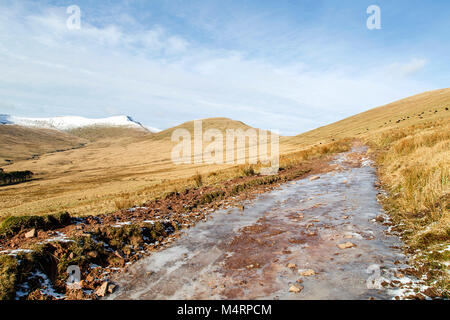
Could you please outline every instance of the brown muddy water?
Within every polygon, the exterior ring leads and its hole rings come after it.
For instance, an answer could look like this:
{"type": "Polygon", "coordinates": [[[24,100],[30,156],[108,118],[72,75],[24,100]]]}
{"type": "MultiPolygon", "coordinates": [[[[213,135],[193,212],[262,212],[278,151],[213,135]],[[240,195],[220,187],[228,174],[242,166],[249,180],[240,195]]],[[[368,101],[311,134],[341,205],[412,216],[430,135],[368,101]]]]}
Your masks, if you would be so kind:
{"type": "MultiPolygon", "coordinates": [[[[391,299],[401,292],[384,288],[381,283],[394,279],[398,269],[406,266],[406,259],[401,250],[402,243],[398,236],[388,232],[388,226],[374,220],[378,215],[385,215],[377,199],[378,190],[374,186],[376,179],[375,170],[369,159],[365,158],[366,149],[360,146],[347,153],[338,155],[333,162],[335,169],[312,180],[308,178],[288,183],[245,204],[245,209],[217,210],[211,219],[185,231],[170,247],[141,260],[129,267],[127,272],[119,274],[115,281],[120,287],[109,299],[370,299],[391,299]],[[354,247],[342,249],[337,246],[346,243],[354,247]],[[296,293],[288,291],[293,285],[301,291],[296,293]]],[[[414,281],[408,278],[402,278],[397,282],[414,281]]]]}

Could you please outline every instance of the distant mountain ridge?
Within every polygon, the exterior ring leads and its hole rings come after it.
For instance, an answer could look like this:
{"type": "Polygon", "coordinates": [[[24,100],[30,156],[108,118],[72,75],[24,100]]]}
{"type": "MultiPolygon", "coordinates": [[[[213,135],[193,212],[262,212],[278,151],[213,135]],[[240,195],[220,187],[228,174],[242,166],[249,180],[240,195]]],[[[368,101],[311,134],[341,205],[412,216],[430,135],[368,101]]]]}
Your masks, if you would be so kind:
{"type": "Polygon", "coordinates": [[[9,125],[13,124],[21,126],[59,130],[64,131],[86,127],[99,126],[126,127],[144,130],[154,132],[158,132],[158,129],[144,126],[139,122],[133,119],[132,117],[124,115],[97,119],[93,119],[77,116],[66,116],[42,118],[32,118],[12,116],[13,115],[0,114],[0,124],[5,124],[9,125]]]}

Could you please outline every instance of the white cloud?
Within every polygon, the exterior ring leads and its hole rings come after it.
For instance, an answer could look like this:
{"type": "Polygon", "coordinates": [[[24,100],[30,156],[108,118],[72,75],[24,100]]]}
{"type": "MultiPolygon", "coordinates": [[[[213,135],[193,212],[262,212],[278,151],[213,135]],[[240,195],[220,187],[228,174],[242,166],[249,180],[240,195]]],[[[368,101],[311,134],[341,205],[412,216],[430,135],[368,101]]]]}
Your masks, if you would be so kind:
{"type": "Polygon", "coordinates": [[[420,59],[414,58],[410,60],[410,61],[402,63],[397,62],[390,65],[387,69],[389,74],[393,76],[396,76],[407,77],[412,75],[423,69],[426,65],[428,60],[424,59],[420,59]]]}
{"type": "Polygon", "coordinates": [[[386,79],[386,69],[392,74],[410,75],[424,67],[426,60],[415,59],[405,64],[377,66],[362,71],[357,67],[338,66],[332,69],[318,68],[303,61],[276,65],[263,59],[249,58],[246,52],[204,47],[192,44],[189,40],[169,32],[162,25],[149,28],[140,27],[130,31],[117,24],[96,27],[82,21],[82,30],[68,30],[65,25],[66,13],[60,8],[50,8],[41,14],[16,12],[12,9],[0,6],[0,69],[2,73],[0,80],[0,99],[3,105],[14,105],[19,116],[42,116],[75,115],[100,118],[106,114],[130,114],[146,125],[164,128],[195,118],[225,116],[240,120],[255,126],[270,129],[278,129],[285,134],[296,134],[367,109],[423,90],[424,86],[411,80],[386,79]]]}
{"type": "Polygon", "coordinates": [[[174,36],[172,36],[167,39],[168,51],[174,53],[178,53],[183,52],[187,49],[188,45],[189,45],[187,41],[180,37],[174,36]]]}

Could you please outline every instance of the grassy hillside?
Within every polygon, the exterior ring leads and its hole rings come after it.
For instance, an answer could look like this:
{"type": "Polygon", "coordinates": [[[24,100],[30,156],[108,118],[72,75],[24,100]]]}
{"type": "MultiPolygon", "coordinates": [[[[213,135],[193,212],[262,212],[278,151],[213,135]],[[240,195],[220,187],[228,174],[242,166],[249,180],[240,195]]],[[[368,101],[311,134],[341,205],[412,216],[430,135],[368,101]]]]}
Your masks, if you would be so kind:
{"type": "MultiPolygon", "coordinates": [[[[253,128],[240,121],[233,120],[228,118],[209,118],[207,119],[199,119],[202,123],[202,127],[203,131],[210,129],[217,129],[223,132],[227,129],[240,129],[245,130],[253,128]]],[[[184,129],[188,130],[193,135],[194,125],[194,121],[189,121],[180,125],[167,129],[155,134],[153,138],[155,140],[170,140],[173,132],[178,129],[184,129]]]]}
{"type": "Polygon", "coordinates": [[[380,180],[383,187],[387,192],[387,196],[381,199],[384,207],[398,227],[398,231],[402,231],[403,239],[409,247],[408,251],[413,254],[420,268],[425,273],[430,284],[441,289],[448,298],[450,294],[450,278],[448,265],[450,259],[450,123],[449,117],[439,120],[427,121],[409,126],[389,129],[364,138],[370,146],[377,164],[380,180]]]}
{"type": "Polygon", "coordinates": [[[450,186],[450,88],[423,93],[362,113],[324,127],[319,128],[286,140],[287,149],[292,149],[313,144],[323,143],[345,137],[359,138],[368,144],[377,165],[381,185],[387,192],[387,196],[381,199],[385,209],[393,219],[402,235],[410,253],[414,255],[416,263],[425,275],[429,283],[448,296],[450,289],[450,281],[448,264],[450,260],[450,186]]]}
{"type": "Polygon", "coordinates": [[[450,107],[450,88],[447,88],[423,93],[394,102],[387,105],[372,109],[329,125],[312,130],[294,137],[286,138],[285,143],[295,148],[302,145],[307,146],[313,144],[323,143],[342,138],[349,137],[363,138],[384,130],[394,128],[404,128],[415,124],[438,120],[448,119],[450,115],[450,111],[445,109],[450,107]]]}
{"type": "MultiPolygon", "coordinates": [[[[171,190],[183,184],[190,185],[194,182],[190,178],[199,173],[203,175],[236,166],[232,165],[201,164],[175,165],[171,159],[171,151],[175,143],[170,141],[171,133],[177,128],[185,128],[192,131],[193,125],[192,121],[157,134],[133,131],[126,131],[126,138],[116,136],[121,128],[114,128],[112,137],[106,137],[103,131],[99,132],[98,128],[88,128],[71,132],[92,141],[85,148],[54,154],[47,154],[34,161],[22,161],[10,166],[10,170],[18,170],[22,168],[33,171],[37,180],[24,184],[20,188],[12,186],[2,189],[0,200],[5,203],[1,215],[41,214],[66,210],[76,214],[87,214],[109,212],[128,204],[140,204],[149,198],[171,190]],[[123,201],[124,205],[116,205],[123,201]]],[[[225,129],[251,128],[241,122],[223,118],[203,119],[203,129],[217,128],[225,135],[225,129]]],[[[223,174],[224,178],[233,176],[234,172],[223,174]]]]}
{"type": "Polygon", "coordinates": [[[142,129],[130,128],[122,126],[88,126],[85,127],[69,130],[66,132],[74,136],[87,140],[91,142],[104,140],[119,139],[135,140],[141,138],[145,139],[154,134],[142,129]]]}
{"type": "Polygon", "coordinates": [[[74,148],[78,148],[87,143],[88,141],[82,138],[71,135],[70,134],[54,130],[46,129],[31,128],[13,125],[0,125],[0,165],[4,165],[8,163],[8,160],[17,161],[39,156],[46,153],[70,149],[74,148]]]}

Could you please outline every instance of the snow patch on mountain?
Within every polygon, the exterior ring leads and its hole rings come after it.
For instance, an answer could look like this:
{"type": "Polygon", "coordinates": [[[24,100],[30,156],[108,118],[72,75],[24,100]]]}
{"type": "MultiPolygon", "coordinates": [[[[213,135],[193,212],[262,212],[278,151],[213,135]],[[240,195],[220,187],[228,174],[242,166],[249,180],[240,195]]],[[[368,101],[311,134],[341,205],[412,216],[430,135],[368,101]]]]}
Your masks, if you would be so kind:
{"type": "Polygon", "coordinates": [[[61,130],[68,130],[91,126],[123,126],[133,128],[148,130],[154,132],[158,132],[158,129],[144,126],[130,117],[125,115],[105,118],[95,119],[86,118],[78,116],[66,116],[46,118],[30,118],[7,115],[0,115],[0,124],[13,124],[22,126],[42,128],[61,130]]]}

